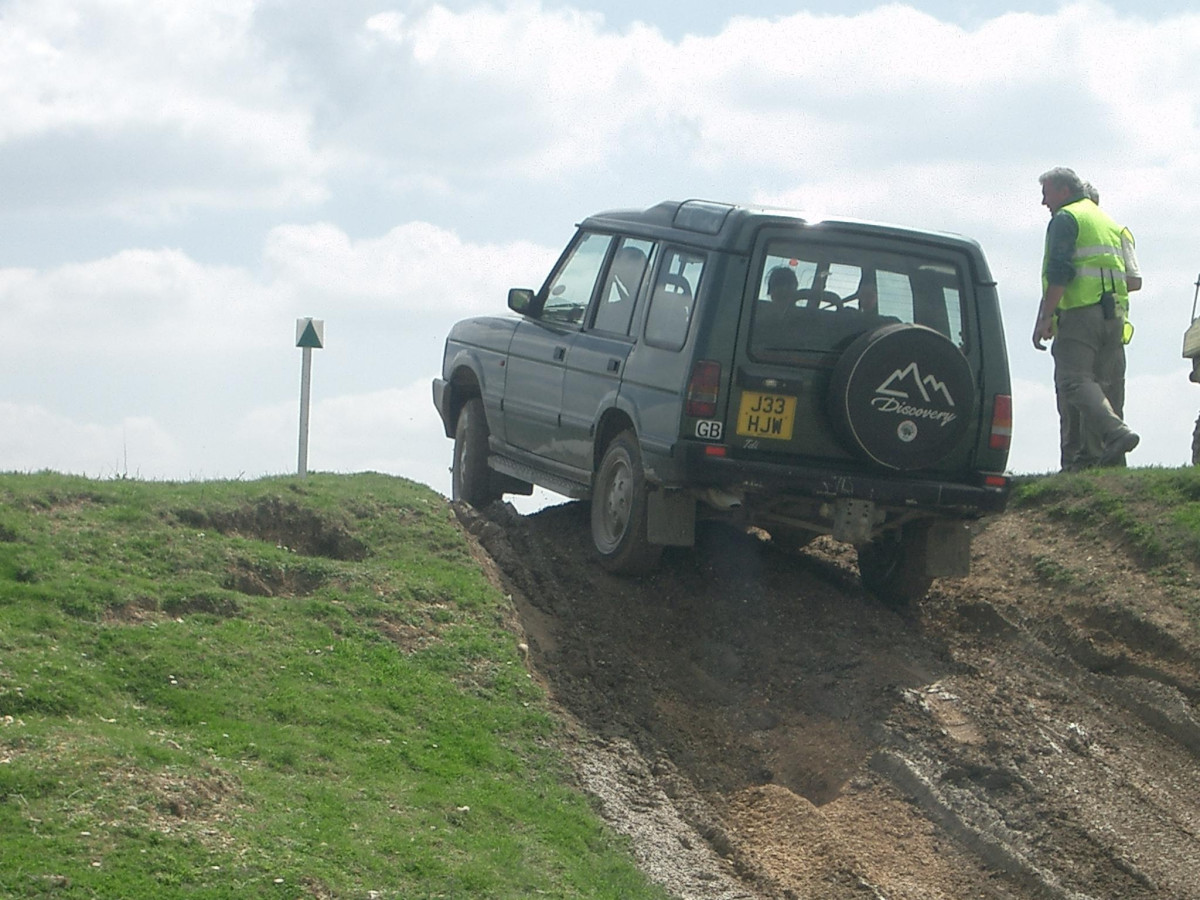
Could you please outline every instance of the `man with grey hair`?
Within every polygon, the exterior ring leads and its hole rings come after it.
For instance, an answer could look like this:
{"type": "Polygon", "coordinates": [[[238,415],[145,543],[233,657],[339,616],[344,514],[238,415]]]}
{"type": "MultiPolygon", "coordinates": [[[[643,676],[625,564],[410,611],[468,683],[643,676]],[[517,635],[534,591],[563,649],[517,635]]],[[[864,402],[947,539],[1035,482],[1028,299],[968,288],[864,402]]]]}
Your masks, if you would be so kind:
{"type": "MultiPolygon", "coordinates": [[[[1050,211],[1042,269],[1043,292],[1033,333],[1034,348],[1044,350],[1044,342],[1053,339],[1054,375],[1056,391],[1068,409],[1080,415],[1082,428],[1092,431],[1101,438],[1100,465],[1114,465],[1139,444],[1139,436],[1128,427],[1108,399],[1102,385],[1123,382],[1125,367],[1123,335],[1128,298],[1120,227],[1087,198],[1085,184],[1072,169],[1058,167],[1041,174],[1042,202],[1050,211]]],[[[1062,434],[1067,434],[1068,422],[1062,422],[1062,434]]]]}

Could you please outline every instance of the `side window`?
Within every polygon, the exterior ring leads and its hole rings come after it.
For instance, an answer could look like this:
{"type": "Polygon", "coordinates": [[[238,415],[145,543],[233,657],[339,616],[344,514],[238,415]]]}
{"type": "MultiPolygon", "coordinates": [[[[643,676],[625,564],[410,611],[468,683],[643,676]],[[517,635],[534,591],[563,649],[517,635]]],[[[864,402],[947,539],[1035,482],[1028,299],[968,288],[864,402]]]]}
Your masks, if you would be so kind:
{"type": "Polygon", "coordinates": [[[910,278],[905,274],[883,270],[878,270],[874,273],[880,313],[908,321],[912,321],[912,294],[910,278]]]}
{"type": "Polygon", "coordinates": [[[612,241],[610,236],[591,233],[584,233],[573,247],[569,255],[554,274],[548,284],[540,317],[545,321],[580,326],[596,285],[598,277],[612,241]]]}
{"type": "Polygon", "coordinates": [[[671,247],[663,252],[651,296],[645,324],[646,343],[672,350],[679,350],[685,343],[705,261],[704,255],[671,247]]]}
{"type": "Polygon", "coordinates": [[[962,326],[962,306],[958,274],[952,267],[940,265],[924,265],[912,275],[913,290],[912,305],[914,321],[936,329],[948,337],[961,348],[965,347],[965,337],[962,326]]]}
{"type": "Polygon", "coordinates": [[[632,316],[654,245],[651,241],[628,238],[622,238],[616,250],[610,270],[599,296],[593,329],[624,335],[628,334],[632,316]]]}

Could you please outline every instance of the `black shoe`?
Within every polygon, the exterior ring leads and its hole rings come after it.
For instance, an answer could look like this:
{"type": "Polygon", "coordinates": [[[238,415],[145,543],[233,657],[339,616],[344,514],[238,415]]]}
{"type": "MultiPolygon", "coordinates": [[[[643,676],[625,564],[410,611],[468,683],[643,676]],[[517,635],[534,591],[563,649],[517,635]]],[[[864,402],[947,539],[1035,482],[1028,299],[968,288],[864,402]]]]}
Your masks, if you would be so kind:
{"type": "Polygon", "coordinates": [[[1126,429],[1105,443],[1099,463],[1102,466],[1114,466],[1122,463],[1124,455],[1137,447],[1140,441],[1139,435],[1131,430],[1126,429]]]}

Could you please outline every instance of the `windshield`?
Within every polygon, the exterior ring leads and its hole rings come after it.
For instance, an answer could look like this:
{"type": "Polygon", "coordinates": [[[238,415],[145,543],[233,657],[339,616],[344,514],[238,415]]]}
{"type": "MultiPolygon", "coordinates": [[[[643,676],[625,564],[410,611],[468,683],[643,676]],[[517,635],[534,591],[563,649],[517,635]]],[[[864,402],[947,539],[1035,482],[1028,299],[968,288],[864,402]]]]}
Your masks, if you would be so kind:
{"type": "Polygon", "coordinates": [[[943,258],[886,251],[867,247],[778,239],[767,242],[759,261],[759,281],[750,334],[750,353],[756,359],[784,361],[798,352],[843,350],[857,335],[889,323],[916,323],[935,329],[966,351],[966,337],[963,326],[964,279],[958,265],[943,258]]]}

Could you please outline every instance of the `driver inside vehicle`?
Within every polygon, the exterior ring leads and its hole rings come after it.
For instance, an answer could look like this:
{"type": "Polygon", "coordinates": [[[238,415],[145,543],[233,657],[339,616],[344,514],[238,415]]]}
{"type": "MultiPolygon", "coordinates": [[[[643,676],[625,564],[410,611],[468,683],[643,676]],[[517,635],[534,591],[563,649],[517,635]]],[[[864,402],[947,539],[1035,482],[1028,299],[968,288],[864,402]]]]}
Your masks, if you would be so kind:
{"type": "Polygon", "coordinates": [[[767,293],[773,302],[791,306],[795,304],[798,293],[798,281],[794,270],[788,266],[781,265],[774,268],[769,273],[767,283],[767,293]]]}

